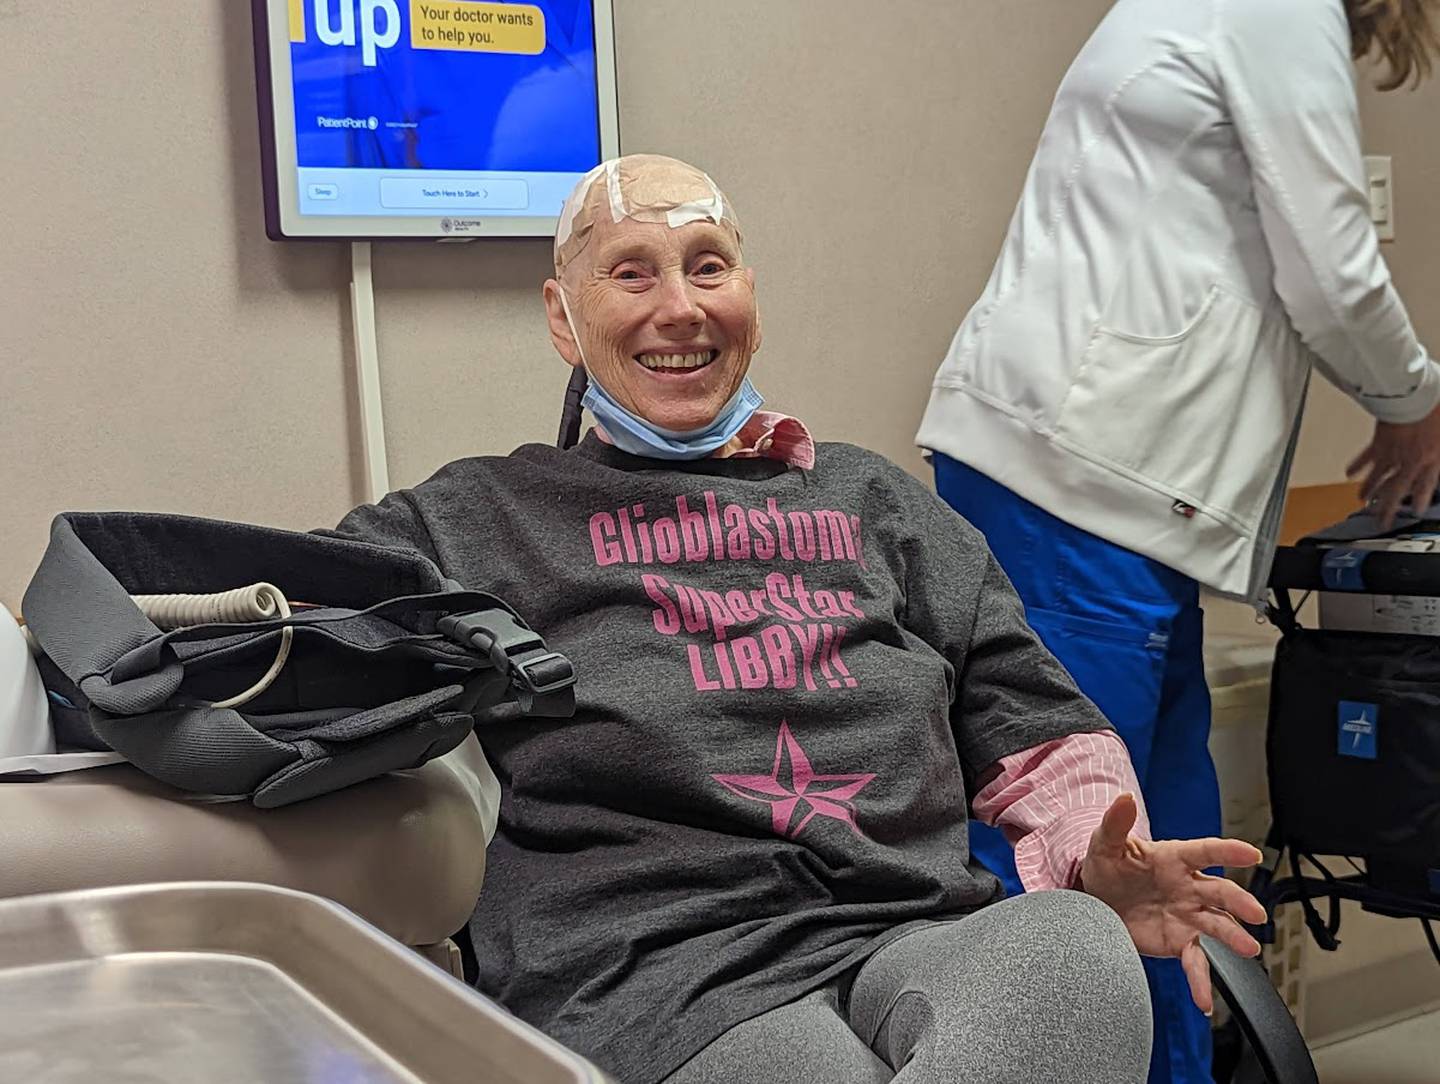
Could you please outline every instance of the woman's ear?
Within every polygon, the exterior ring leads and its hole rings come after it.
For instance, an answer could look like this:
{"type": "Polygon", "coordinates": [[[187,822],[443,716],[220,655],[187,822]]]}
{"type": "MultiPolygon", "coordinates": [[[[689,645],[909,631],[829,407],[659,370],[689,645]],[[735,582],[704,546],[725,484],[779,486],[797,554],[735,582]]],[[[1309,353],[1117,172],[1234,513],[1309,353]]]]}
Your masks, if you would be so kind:
{"type": "MultiPolygon", "coordinates": [[[[752,354],[759,352],[763,338],[763,331],[760,312],[757,299],[756,305],[755,328],[754,342],[752,348],[752,354]]],[[[755,273],[753,267],[746,267],[746,273],[753,295],[755,283],[755,273]]]]}
{"type": "Polygon", "coordinates": [[[545,282],[542,291],[552,345],[564,360],[573,367],[583,366],[583,355],[576,337],[577,333],[567,316],[559,282],[552,278],[545,282]]]}

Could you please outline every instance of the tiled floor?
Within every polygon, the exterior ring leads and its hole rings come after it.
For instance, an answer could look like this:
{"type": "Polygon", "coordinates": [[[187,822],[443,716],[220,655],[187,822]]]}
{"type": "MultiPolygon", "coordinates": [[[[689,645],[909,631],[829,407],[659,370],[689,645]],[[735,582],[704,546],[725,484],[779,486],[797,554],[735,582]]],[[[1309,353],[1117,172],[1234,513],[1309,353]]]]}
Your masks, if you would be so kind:
{"type": "Polygon", "coordinates": [[[1313,1055],[1321,1084],[1437,1084],[1440,1080],[1440,1012],[1418,1017],[1315,1051],[1313,1055]]]}

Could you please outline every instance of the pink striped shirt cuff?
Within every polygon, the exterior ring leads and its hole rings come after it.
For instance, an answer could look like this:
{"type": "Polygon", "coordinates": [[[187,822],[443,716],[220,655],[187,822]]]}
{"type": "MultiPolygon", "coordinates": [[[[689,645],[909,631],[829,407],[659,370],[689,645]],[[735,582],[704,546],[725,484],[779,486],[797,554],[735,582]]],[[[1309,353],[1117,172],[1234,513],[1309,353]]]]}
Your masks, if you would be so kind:
{"type": "Polygon", "coordinates": [[[1022,885],[1029,891],[1077,887],[1090,838],[1110,805],[1125,791],[1135,795],[1140,815],[1131,835],[1150,840],[1150,828],[1134,769],[1124,744],[1113,731],[1073,734],[1002,758],[993,777],[987,778],[971,804],[975,815],[982,823],[1000,828],[1015,847],[1016,866],[1022,885]]]}

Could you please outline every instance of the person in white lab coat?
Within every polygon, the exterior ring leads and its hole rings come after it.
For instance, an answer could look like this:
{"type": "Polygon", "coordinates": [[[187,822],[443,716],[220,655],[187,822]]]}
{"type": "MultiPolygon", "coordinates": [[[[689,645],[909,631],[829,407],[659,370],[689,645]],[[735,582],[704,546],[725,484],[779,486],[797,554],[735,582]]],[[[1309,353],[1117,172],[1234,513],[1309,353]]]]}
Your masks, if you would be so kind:
{"type": "MultiPolygon", "coordinates": [[[[1119,0],[1080,53],[1060,86],[994,272],[939,368],[917,442],[932,452],[940,494],[983,532],[1025,602],[1030,622],[1128,742],[1157,834],[1178,839],[1220,834],[1218,789],[1208,753],[1209,701],[1203,673],[1198,585],[1253,602],[1263,595],[1309,375],[1315,367],[1376,418],[1374,438],[1352,466],[1383,519],[1409,495],[1425,506],[1440,474],[1440,368],[1419,341],[1380,254],[1366,189],[1353,58],[1377,52],[1389,69],[1382,86],[1394,89],[1428,76],[1440,44],[1440,0],[1119,0]]],[[[1156,1025],[1151,1081],[1210,1081],[1209,1029],[1192,1004],[1177,961],[1148,961],[1156,1025]]],[[[972,834],[977,855],[1020,891],[1005,838],[981,825],[972,834]]]]}

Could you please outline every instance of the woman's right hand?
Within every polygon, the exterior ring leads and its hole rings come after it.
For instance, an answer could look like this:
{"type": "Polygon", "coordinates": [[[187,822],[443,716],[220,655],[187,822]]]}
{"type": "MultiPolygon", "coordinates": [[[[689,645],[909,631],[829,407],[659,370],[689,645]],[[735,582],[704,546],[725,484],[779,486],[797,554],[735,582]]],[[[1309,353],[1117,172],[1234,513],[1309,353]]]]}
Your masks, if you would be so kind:
{"type": "Polygon", "coordinates": [[[1364,501],[1372,505],[1384,531],[1390,528],[1404,499],[1408,496],[1418,517],[1432,504],[1440,474],[1440,406],[1421,420],[1410,424],[1376,423],[1372,442],[1346,469],[1347,476],[1353,478],[1364,472],[1360,495],[1364,501]]]}

